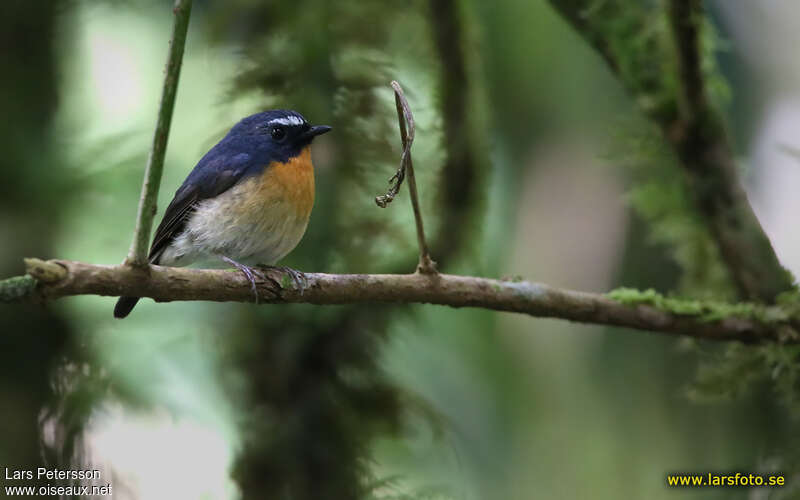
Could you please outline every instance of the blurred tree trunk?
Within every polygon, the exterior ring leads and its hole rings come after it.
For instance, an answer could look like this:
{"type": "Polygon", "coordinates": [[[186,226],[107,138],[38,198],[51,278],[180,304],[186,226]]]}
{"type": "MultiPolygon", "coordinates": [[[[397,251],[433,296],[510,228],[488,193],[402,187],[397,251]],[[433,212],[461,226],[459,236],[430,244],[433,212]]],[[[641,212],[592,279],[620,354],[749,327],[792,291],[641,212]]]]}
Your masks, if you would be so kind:
{"type": "MultiPolygon", "coordinates": [[[[240,321],[232,323],[228,335],[234,369],[245,375],[249,388],[241,430],[245,439],[232,471],[245,499],[261,499],[269,491],[271,498],[296,500],[325,498],[351,500],[368,497],[373,486],[368,451],[373,438],[397,428],[400,415],[400,396],[379,365],[379,350],[389,311],[389,307],[343,307],[328,311],[305,306],[241,309],[240,321]]],[[[243,47],[253,47],[251,68],[237,77],[236,91],[258,90],[278,97],[285,106],[299,109],[312,121],[332,125],[337,134],[335,164],[329,171],[317,171],[317,193],[311,229],[288,263],[303,269],[325,269],[352,244],[352,234],[340,230],[338,218],[352,193],[343,187],[360,173],[356,168],[373,145],[353,128],[355,116],[376,123],[380,109],[376,88],[388,87],[389,78],[376,77],[373,70],[344,79],[333,69],[331,60],[364,47],[385,45],[385,25],[374,22],[367,31],[361,28],[364,19],[386,7],[377,2],[351,2],[331,3],[307,1],[292,5],[242,3],[232,10],[243,47]],[[293,44],[287,47],[275,41],[288,32],[293,44]],[[339,98],[341,109],[331,110],[330,104],[339,98]]],[[[350,220],[350,226],[357,227],[362,220],[350,220]]]]}
{"type": "MultiPolygon", "coordinates": [[[[335,132],[335,165],[317,172],[317,200],[308,234],[287,263],[300,269],[330,269],[339,262],[343,271],[407,272],[415,268],[417,248],[400,256],[374,247],[397,236],[371,198],[378,192],[363,194],[364,204],[356,211],[351,200],[384,165],[388,178],[400,156],[386,145],[400,144],[389,83],[394,78],[406,83],[391,62],[403,53],[419,49],[420,68],[441,67],[437,84],[446,155],[444,165],[428,164],[421,175],[444,175],[450,180],[443,189],[438,184],[425,184],[426,194],[438,188],[436,213],[425,213],[436,258],[444,269],[450,268],[475,233],[483,207],[481,196],[487,154],[483,141],[474,139],[484,115],[474,112],[475,87],[470,82],[471,71],[462,44],[466,36],[459,2],[412,6],[383,0],[328,2],[305,0],[295,5],[239,3],[215,18],[241,37],[236,43],[252,49],[250,65],[235,81],[236,92],[257,90],[288,107],[299,107],[309,120],[332,125],[335,132]],[[417,47],[398,46],[391,36],[399,24],[425,30],[431,37],[417,47]],[[399,21],[385,14],[392,10],[403,13],[399,21]]],[[[240,322],[231,324],[232,361],[249,383],[248,416],[242,428],[245,441],[232,472],[246,498],[262,498],[265,491],[273,492],[273,498],[324,498],[353,499],[370,497],[382,478],[371,478],[370,447],[374,440],[402,426],[405,397],[383,371],[380,352],[389,320],[395,316],[391,307],[342,307],[326,311],[306,306],[243,309],[240,322]]],[[[426,93],[426,88],[408,88],[409,98],[426,93]]],[[[404,200],[387,210],[407,210],[404,200]]]]}
{"type": "MultiPolygon", "coordinates": [[[[56,55],[54,49],[54,37],[60,3],[49,0],[5,0],[0,6],[0,103],[3,113],[0,128],[3,155],[0,159],[3,181],[0,185],[0,234],[4,235],[0,253],[0,276],[22,274],[22,257],[37,255],[53,255],[53,232],[47,228],[59,227],[56,220],[65,200],[59,196],[63,163],[50,156],[52,140],[50,126],[57,104],[56,55]]],[[[0,305],[0,407],[2,411],[0,422],[0,463],[9,468],[28,469],[43,465],[39,419],[43,408],[53,397],[51,376],[70,337],[69,327],[50,306],[26,305],[0,305]]]]}

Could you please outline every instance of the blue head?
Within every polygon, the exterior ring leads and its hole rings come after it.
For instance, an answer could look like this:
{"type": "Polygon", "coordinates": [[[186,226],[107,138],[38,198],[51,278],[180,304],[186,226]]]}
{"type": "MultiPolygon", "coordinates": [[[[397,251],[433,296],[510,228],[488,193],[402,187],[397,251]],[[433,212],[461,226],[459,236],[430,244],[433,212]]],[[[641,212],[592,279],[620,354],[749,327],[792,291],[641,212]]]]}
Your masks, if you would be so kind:
{"type": "Polygon", "coordinates": [[[331,127],[323,125],[313,126],[307,122],[303,116],[296,111],[288,110],[270,110],[246,117],[237,123],[227,135],[226,140],[246,143],[254,149],[268,154],[275,160],[284,162],[297,155],[312,142],[315,137],[330,131],[331,127]]]}

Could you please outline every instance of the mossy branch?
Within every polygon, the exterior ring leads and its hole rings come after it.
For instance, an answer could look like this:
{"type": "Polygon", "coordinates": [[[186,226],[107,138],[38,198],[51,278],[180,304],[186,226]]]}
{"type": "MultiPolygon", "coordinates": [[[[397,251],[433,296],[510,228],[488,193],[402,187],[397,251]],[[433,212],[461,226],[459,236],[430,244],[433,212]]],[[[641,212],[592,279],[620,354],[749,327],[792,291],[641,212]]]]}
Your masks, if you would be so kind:
{"type": "MultiPolygon", "coordinates": [[[[622,289],[606,295],[554,288],[545,284],[522,281],[507,281],[477,277],[418,273],[401,275],[387,274],[362,275],[306,273],[307,285],[301,293],[290,280],[284,280],[280,271],[266,271],[263,279],[257,283],[259,303],[305,303],[321,305],[387,303],[407,304],[420,303],[462,307],[473,307],[601,325],[610,325],[710,340],[737,340],[750,343],[771,342],[800,343],[797,332],[798,316],[793,305],[772,306],[699,302],[665,298],[651,291],[644,292],[622,289]]],[[[190,269],[155,266],[145,269],[128,266],[103,266],[71,261],[46,261],[27,259],[28,275],[0,282],[0,298],[7,302],[38,301],[76,295],[128,296],[149,297],[157,301],[191,300],[252,302],[254,298],[250,283],[241,273],[235,271],[190,269]],[[34,276],[37,285],[29,286],[34,276]]]]}
{"type": "Polygon", "coordinates": [[[173,30],[167,62],[157,121],[143,182],[133,239],[126,263],[135,266],[145,266],[147,262],[150,235],[157,208],[157,199],[161,181],[166,150],[182,62],[192,4],[192,0],[176,0],[173,10],[174,16],[173,30]]]}
{"type": "Polygon", "coordinates": [[[705,19],[701,0],[668,0],[666,14],[673,45],[665,49],[657,37],[645,38],[647,19],[660,14],[659,7],[619,0],[598,3],[591,0],[550,0],[553,7],[594,47],[635,100],[644,114],[657,125],[687,174],[695,204],[716,244],[741,297],[771,303],[780,293],[792,290],[792,277],[781,265],[768,238],[750,206],[737,174],[734,153],[721,118],[709,101],[701,49],[702,29],[705,19]],[[677,88],[669,83],[674,78],[677,88]]]}
{"type": "Polygon", "coordinates": [[[4,280],[0,280],[0,303],[11,303],[21,301],[34,295],[37,283],[33,276],[27,275],[12,277],[4,280]]]}

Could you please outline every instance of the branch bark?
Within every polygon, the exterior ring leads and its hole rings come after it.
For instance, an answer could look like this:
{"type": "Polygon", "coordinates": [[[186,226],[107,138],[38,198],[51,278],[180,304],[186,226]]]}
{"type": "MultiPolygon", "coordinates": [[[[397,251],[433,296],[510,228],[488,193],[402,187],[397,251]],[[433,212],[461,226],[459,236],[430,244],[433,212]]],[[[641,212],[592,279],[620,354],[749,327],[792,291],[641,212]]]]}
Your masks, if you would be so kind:
{"type": "MultiPolygon", "coordinates": [[[[708,99],[705,78],[701,65],[701,25],[704,20],[701,0],[669,0],[668,15],[673,35],[680,88],[673,106],[646,107],[652,101],[647,94],[655,82],[631,82],[629,72],[651,74],[639,68],[623,70],[607,33],[593,25],[593,17],[602,18],[608,13],[593,11],[590,0],[550,0],[553,6],[595,49],[626,88],[642,107],[643,112],[658,126],[678,158],[689,179],[696,207],[704,219],[741,297],[772,303],[779,293],[793,289],[791,277],[781,265],[768,238],[753,211],[738,178],[734,153],[721,118],[708,99]]],[[[642,60],[657,66],[651,59],[659,55],[647,53],[642,55],[642,60]]],[[[616,14],[623,15],[625,11],[621,10],[616,14]]]]}
{"type": "Polygon", "coordinates": [[[126,263],[135,266],[146,266],[151,232],[154,218],[157,210],[157,199],[163,171],[164,160],[173,112],[192,4],[192,0],[176,0],[173,10],[174,16],[173,32],[165,71],[165,75],[157,122],[143,182],[133,239],[126,263]]]}
{"type": "MultiPolygon", "coordinates": [[[[747,310],[728,305],[729,311],[716,317],[698,311],[681,313],[643,303],[625,304],[606,295],[561,289],[538,283],[504,281],[486,278],[440,274],[344,274],[306,273],[308,282],[302,293],[278,271],[266,271],[265,279],[257,283],[260,303],[304,303],[326,305],[343,304],[392,303],[403,304],[422,303],[460,307],[475,307],[593,324],[618,326],[710,340],[737,340],[749,343],[771,341],[790,343],[800,342],[790,313],[774,308],[760,315],[732,312],[747,310]]],[[[149,297],[157,301],[194,300],[252,302],[253,296],[249,281],[237,271],[190,269],[155,266],[145,269],[122,265],[104,266],[72,261],[46,261],[27,259],[28,273],[39,282],[29,294],[9,296],[14,301],[52,299],[75,295],[130,296],[149,297]]],[[[5,296],[2,292],[6,282],[0,282],[0,297],[5,296]]]]}

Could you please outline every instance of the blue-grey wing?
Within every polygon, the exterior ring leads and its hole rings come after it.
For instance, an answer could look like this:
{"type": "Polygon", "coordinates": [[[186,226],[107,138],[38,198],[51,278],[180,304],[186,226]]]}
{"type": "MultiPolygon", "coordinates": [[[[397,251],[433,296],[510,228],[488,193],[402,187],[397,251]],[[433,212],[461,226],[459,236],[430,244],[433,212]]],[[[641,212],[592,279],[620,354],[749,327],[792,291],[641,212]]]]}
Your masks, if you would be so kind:
{"type": "Polygon", "coordinates": [[[170,242],[184,230],[188,219],[198,202],[218,195],[229,189],[243,177],[252,163],[251,154],[241,153],[232,155],[225,151],[217,151],[215,147],[203,157],[184,182],[176,192],[174,197],[166,209],[164,216],[155,233],[149,255],[150,262],[157,264],[161,255],[170,242]]]}

